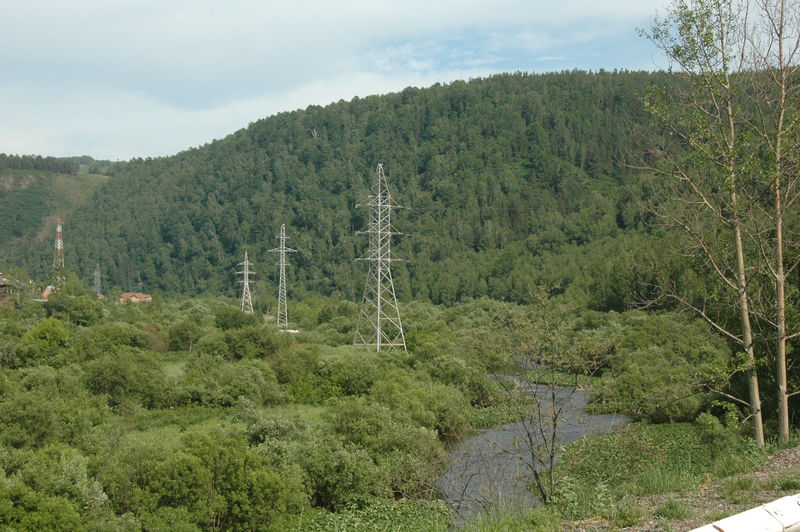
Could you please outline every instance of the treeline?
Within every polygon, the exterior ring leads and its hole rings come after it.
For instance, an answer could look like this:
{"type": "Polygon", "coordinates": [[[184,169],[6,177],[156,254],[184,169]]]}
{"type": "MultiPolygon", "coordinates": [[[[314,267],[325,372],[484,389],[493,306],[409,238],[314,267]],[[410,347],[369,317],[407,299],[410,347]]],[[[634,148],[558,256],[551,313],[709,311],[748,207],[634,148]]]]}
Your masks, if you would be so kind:
{"type": "Polygon", "coordinates": [[[49,156],[43,157],[39,155],[17,155],[0,153],[0,170],[38,170],[54,172],[73,175],[78,173],[79,169],[79,164],[75,161],[59,158],[49,156]]]}
{"type": "MultiPolygon", "coordinates": [[[[219,141],[166,158],[139,160],[109,170],[115,175],[88,206],[70,216],[65,236],[72,268],[88,279],[98,262],[109,285],[183,293],[235,293],[234,268],[246,248],[265,280],[275,281],[267,253],[282,222],[299,252],[292,260],[289,291],[339,294],[354,301],[361,292],[362,265],[354,262],[367,244],[356,232],[366,225],[366,212],[355,205],[365,201],[377,162],[383,162],[393,194],[406,209],[396,212],[396,228],[410,235],[396,240],[396,257],[407,260],[394,270],[400,298],[446,303],[481,296],[526,302],[539,285],[553,286],[556,292],[570,289],[591,290],[598,271],[632,251],[652,246],[643,232],[637,204],[639,174],[625,167],[632,151],[653,137],[641,98],[650,86],[667,83],[668,75],[627,72],[570,72],[544,75],[511,74],[366,98],[272,116],[219,141]]],[[[19,252],[31,270],[44,275],[49,263],[49,247],[19,252]]],[[[618,307],[627,294],[597,294],[599,307],[618,307]]]]}

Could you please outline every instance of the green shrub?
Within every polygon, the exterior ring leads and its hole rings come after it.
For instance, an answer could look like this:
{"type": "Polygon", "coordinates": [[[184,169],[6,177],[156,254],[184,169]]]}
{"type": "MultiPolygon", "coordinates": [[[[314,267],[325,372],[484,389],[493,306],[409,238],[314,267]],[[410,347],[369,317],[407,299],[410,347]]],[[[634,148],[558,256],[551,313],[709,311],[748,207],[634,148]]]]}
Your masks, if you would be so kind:
{"type": "Polygon", "coordinates": [[[191,317],[187,317],[173,324],[168,331],[168,346],[171,351],[193,351],[195,345],[201,337],[206,333],[202,323],[195,318],[191,317]]]}
{"type": "Polygon", "coordinates": [[[10,357],[9,366],[16,367],[31,366],[41,364],[53,364],[66,345],[71,335],[70,329],[61,320],[54,318],[47,318],[39,322],[29,330],[19,342],[13,345],[13,353],[10,357]]]}
{"type": "Polygon", "coordinates": [[[369,496],[389,496],[389,480],[367,451],[355,445],[342,442],[339,438],[317,432],[302,445],[298,457],[299,465],[303,468],[311,488],[312,504],[333,511],[341,510],[348,504],[369,496]]]}
{"type": "Polygon", "coordinates": [[[78,325],[85,326],[91,325],[99,321],[103,315],[102,305],[99,301],[96,296],[88,294],[72,295],[65,290],[60,290],[51,294],[44,306],[48,316],[59,318],[66,319],[78,325]]]}
{"type": "Polygon", "coordinates": [[[693,420],[708,400],[702,384],[719,382],[726,377],[726,368],[729,358],[729,350],[723,341],[711,334],[706,324],[697,320],[690,320],[674,314],[650,314],[639,311],[630,311],[616,317],[606,327],[612,331],[608,336],[614,340],[607,350],[608,370],[590,387],[593,401],[602,405],[603,410],[623,412],[656,422],[693,420]]]}
{"type": "Polygon", "coordinates": [[[268,363],[258,360],[225,361],[214,356],[204,355],[197,355],[189,359],[184,372],[182,391],[188,401],[206,405],[233,406],[243,397],[258,405],[277,404],[283,402],[287,399],[286,395],[280,388],[274,373],[268,363]]]}
{"type": "Polygon", "coordinates": [[[13,447],[39,447],[50,443],[63,442],[79,447],[89,439],[97,427],[107,419],[109,412],[104,400],[99,397],[92,396],[83,384],[84,376],[78,368],[72,367],[58,368],[42,366],[18,370],[14,379],[3,379],[0,397],[0,442],[13,447]]]}
{"type": "Polygon", "coordinates": [[[184,507],[176,508],[167,506],[165,507],[160,507],[153,513],[143,513],[141,520],[143,528],[148,531],[155,532],[200,532],[201,528],[196,524],[191,513],[184,507]]]}
{"type": "Polygon", "coordinates": [[[290,342],[290,338],[280,337],[273,328],[262,325],[250,325],[223,331],[213,331],[202,336],[197,342],[196,352],[232,360],[259,358],[265,358],[273,355],[280,349],[290,342]]]}
{"type": "Polygon", "coordinates": [[[75,361],[82,361],[95,359],[114,352],[120,347],[147,347],[149,343],[146,335],[139,329],[131,324],[119,322],[96,324],[90,327],[78,328],[69,342],[70,360],[75,361]]]}
{"type": "Polygon", "coordinates": [[[39,493],[29,488],[18,478],[8,478],[0,473],[0,507],[1,523],[10,530],[65,530],[82,531],[87,529],[75,504],[61,496],[52,496],[39,493]]]}
{"type": "Polygon", "coordinates": [[[132,348],[121,348],[115,352],[91,361],[85,364],[86,384],[91,391],[107,395],[111,406],[117,406],[126,400],[131,400],[148,408],[160,407],[172,403],[172,394],[162,368],[153,354],[132,348]]]}
{"type": "Polygon", "coordinates": [[[334,432],[340,435],[343,439],[367,450],[373,458],[385,471],[390,481],[392,490],[399,494],[413,495],[425,490],[435,482],[436,470],[432,464],[439,464],[444,458],[444,451],[434,431],[412,424],[399,412],[395,412],[386,406],[369,401],[367,397],[346,397],[332,402],[326,418],[334,432]]]}
{"type": "Polygon", "coordinates": [[[292,464],[276,463],[249,446],[243,433],[208,425],[186,432],[180,440],[155,438],[145,435],[123,439],[114,449],[108,449],[98,464],[98,476],[106,488],[110,503],[116,512],[131,512],[160,527],[174,521],[184,529],[209,529],[224,522],[227,530],[284,530],[308,504],[308,494],[304,485],[302,471],[292,464]]]}
{"type": "Polygon", "coordinates": [[[217,428],[203,427],[187,433],[181,440],[186,452],[198,458],[210,474],[211,483],[207,488],[206,494],[209,499],[208,510],[211,516],[201,527],[210,528],[213,523],[225,523],[226,528],[232,530],[252,530],[283,531],[308,506],[309,494],[305,485],[303,473],[297,465],[286,463],[276,463],[267,456],[250,447],[244,433],[237,431],[228,431],[217,428]]]}
{"type": "Polygon", "coordinates": [[[345,395],[363,395],[369,392],[374,382],[384,375],[394,364],[382,354],[371,351],[347,347],[338,349],[321,359],[316,371],[320,375],[328,378],[334,386],[340,390],[345,395]]]}
{"type": "Polygon", "coordinates": [[[452,439],[465,428],[468,418],[469,403],[457,388],[434,382],[425,374],[396,370],[374,384],[370,396],[380,403],[389,407],[414,424],[435,430],[444,439],[452,439]]]}
{"type": "Polygon", "coordinates": [[[255,314],[246,314],[236,307],[229,305],[220,304],[214,307],[213,312],[214,323],[216,327],[224,331],[246,327],[258,326],[263,322],[263,318],[259,315],[255,314]]]}
{"type": "Polygon", "coordinates": [[[275,353],[272,364],[279,383],[285,386],[287,391],[297,402],[309,404],[318,404],[329,398],[341,396],[342,392],[341,387],[329,378],[328,372],[322,362],[320,349],[316,346],[301,346],[301,347],[275,353]]]}

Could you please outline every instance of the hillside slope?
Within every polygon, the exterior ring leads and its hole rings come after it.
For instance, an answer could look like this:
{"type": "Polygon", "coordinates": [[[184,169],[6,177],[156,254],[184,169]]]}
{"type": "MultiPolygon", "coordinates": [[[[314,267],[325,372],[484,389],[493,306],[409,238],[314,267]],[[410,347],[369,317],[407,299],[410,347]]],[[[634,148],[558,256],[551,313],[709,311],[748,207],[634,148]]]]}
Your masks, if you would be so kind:
{"type": "MultiPolygon", "coordinates": [[[[639,239],[635,173],[625,168],[630,152],[640,152],[650,141],[649,124],[640,99],[650,86],[667,82],[665,74],[572,72],[546,75],[512,74],[360,99],[278,115],[260,120],[224,139],[167,158],[136,160],[110,171],[114,178],[98,190],[86,206],[71,214],[65,233],[68,266],[87,279],[98,261],[108,282],[123,287],[186,293],[219,292],[235,294],[235,267],[246,249],[257,266],[262,291],[267,279],[274,278],[273,257],[266,254],[281,223],[286,223],[291,246],[301,250],[292,260],[290,290],[306,290],[358,299],[364,266],[353,261],[366,248],[366,239],[354,233],[365,225],[365,213],[355,205],[365,200],[376,164],[383,161],[394,197],[409,209],[397,212],[396,227],[412,236],[397,239],[396,255],[408,261],[395,268],[399,296],[447,303],[466,297],[485,295],[519,301],[531,301],[539,285],[561,291],[573,286],[590,291],[598,269],[609,268],[630,248],[626,241],[639,239]]],[[[44,249],[34,258],[17,250],[15,254],[32,273],[46,273],[50,250],[44,249]]],[[[621,295],[603,287],[598,306],[619,307],[621,295]]]]}
{"type": "Polygon", "coordinates": [[[86,204],[95,190],[108,180],[108,176],[96,174],[74,174],[36,169],[0,169],[0,210],[3,214],[3,222],[0,226],[0,261],[9,263],[18,262],[25,264],[41,259],[42,249],[48,249],[52,261],[52,242],[54,235],[53,221],[59,217],[63,218],[86,204]]]}

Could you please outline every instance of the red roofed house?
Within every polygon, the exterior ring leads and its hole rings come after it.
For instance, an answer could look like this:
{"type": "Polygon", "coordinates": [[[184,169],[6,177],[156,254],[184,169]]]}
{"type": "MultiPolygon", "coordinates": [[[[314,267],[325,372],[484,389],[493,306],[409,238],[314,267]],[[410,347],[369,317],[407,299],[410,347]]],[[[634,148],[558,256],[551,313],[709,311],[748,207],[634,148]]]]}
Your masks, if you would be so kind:
{"type": "Polygon", "coordinates": [[[147,294],[135,292],[125,292],[127,293],[122,293],[119,299],[119,303],[125,303],[130,302],[134,303],[147,302],[152,302],[152,296],[147,294]]]}

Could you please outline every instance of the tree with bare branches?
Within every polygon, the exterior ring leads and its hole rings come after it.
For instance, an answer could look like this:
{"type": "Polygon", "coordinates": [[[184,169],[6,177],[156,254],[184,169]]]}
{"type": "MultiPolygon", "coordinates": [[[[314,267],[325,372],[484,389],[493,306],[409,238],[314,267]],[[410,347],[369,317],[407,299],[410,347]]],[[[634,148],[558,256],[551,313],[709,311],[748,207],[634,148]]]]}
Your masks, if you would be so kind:
{"type": "Polygon", "coordinates": [[[764,446],[762,414],[754,345],[749,281],[754,272],[745,249],[746,228],[753,211],[750,174],[756,152],[745,131],[749,128],[741,106],[742,94],[738,76],[745,70],[744,53],[746,46],[746,6],[737,0],[675,0],[664,18],[656,18],[647,35],[669,58],[676,81],[668,90],[652,91],[646,102],[649,109],[661,122],[669,134],[671,144],[658,151],[656,160],[646,167],[664,178],[670,197],[653,208],[664,221],[683,230],[692,244],[684,249],[698,258],[725,290],[708,294],[688,294],[675,285],[666,290],[667,295],[704,318],[720,333],[740,346],[745,358],[744,365],[748,378],[749,402],[754,437],[759,446],[764,446]],[[708,308],[708,304],[726,298],[725,293],[730,295],[739,317],[738,325],[730,323],[708,308]]]}
{"type": "Polygon", "coordinates": [[[800,2],[796,0],[755,0],[747,34],[747,47],[745,59],[749,67],[746,90],[755,111],[751,124],[762,150],[764,167],[758,174],[762,188],[771,192],[768,196],[771,200],[761,204],[763,215],[753,233],[753,238],[760,251],[774,290],[771,307],[764,317],[775,328],[775,352],[779,437],[783,442],[789,439],[789,391],[787,381],[787,340],[800,335],[800,331],[789,332],[786,318],[787,278],[800,265],[800,256],[796,249],[799,242],[790,240],[789,245],[792,249],[787,250],[785,219],[798,198],[798,162],[800,156],[800,62],[800,2]]]}

